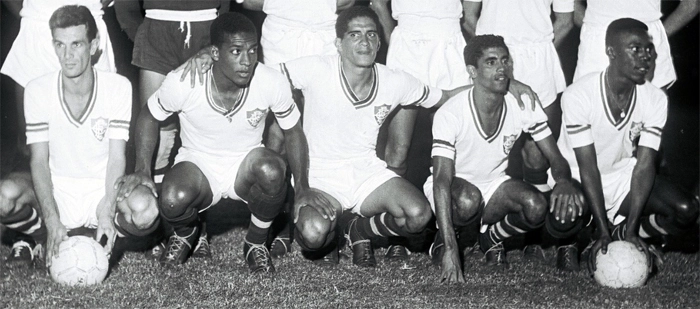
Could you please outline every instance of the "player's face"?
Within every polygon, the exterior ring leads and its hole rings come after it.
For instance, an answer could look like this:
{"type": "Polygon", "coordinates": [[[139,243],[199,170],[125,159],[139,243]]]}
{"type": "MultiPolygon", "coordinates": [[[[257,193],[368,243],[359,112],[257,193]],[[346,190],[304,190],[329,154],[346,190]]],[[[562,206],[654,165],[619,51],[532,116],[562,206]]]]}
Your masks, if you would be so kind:
{"type": "Polygon", "coordinates": [[[377,26],[373,20],[368,17],[358,17],[351,20],[348,24],[348,29],[341,39],[336,39],[336,45],[343,61],[351,63],[359,67],[371,67],[374,63],[380,45],[380,41],[377,26]]]}
{"type": "Polygon", "coordinates": [[[215,56],[216,64],[224,75],[231,80],[235,84],[240,87],[247,85],[252,77],[255,68],[258,61],[258,43],[257,36],[252,33],[239,32],[229,36],[228,40],[224,42],[218,50],[218,57],[215,56]]]}
{"type": "Polygon", "coordinates": [[[97,39],[90,41],[87,36],[87,28],[84,24],[65,28],[57,28],[52,31],[53,41],[53,47],[59,59],[63,75],[70,78],[81,76],[91,65],[91,57],[97,49],[97,39]]]}
{"type": "Polygon", "coordinates": [[[608,51],[611,63],[621,75],[629,79],[636,84],[644,84],[646,75],[648,74],[652,66],[652,61],[654,61],[655,49],[651,38],[646,31],[635,31],[620,36],[615,45],[607,48],[612,48],[612,51],[608,51]]]}
{"type": "Polygon", "coordinates": [[[499,93],[506,94],[510,80],[508,76],[512,75],[512,69],[511,60],[508,52],[505,48],[499,47],[490,47],[484,51],[483,55],[478,59],[476,67],[472,66],[468,66],[469,71],[475,83],[480,85],[485,88],[490,90],[495,93],[499,93]]]}

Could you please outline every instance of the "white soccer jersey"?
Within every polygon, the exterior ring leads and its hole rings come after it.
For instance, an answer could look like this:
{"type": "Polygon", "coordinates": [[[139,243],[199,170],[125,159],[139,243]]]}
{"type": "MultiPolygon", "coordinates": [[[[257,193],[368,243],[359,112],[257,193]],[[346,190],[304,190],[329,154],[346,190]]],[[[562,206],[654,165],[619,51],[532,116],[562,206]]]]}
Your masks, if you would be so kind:
{"type": "Polygon", "coordinates": [[[462,3],[458,0],[432,0],[428,1],[422,0],[391,0],[392,10],[392,17],[400,22],[402,18],[409,16],[422,17],[426,17],[436,19],[459,19],[462,15],[462,3]]]}
{"type": "Polygon", "coordinates": [[[616,0],[612,1],[608,0],[586,0],[586,10],[583,22],[587,24],[603,27],[607,27],[608,24],[617,19],[623,17],[630,17],[641,21],[645,23],[649,23],[660,19],[662,15],[661,10],[661,0],[616,0]]]}
{"type": "Polygon", "coordinates": [[[180,73],[174,72],[169,73],[161,86],[148,101],[148,107],[155,118],[162,121],[174,113],[178,114],[181,130],[182,147],[195,152],[199,152],[213,156],[237,156],[261,145],[268,111],[272,111],[282,129],[289,129],[298,122],[300,115],[293,101],[289,84],[280,73],[262,64],[258,64],[248,87],[244,88],[238,99],[230,110],[226,110],[213,98],[212,71],[210,70],[203,85],[196,84],[194,88],[190,87],[189,81],[180,81],[180,73]]]}
{"type": "Polygon", "coordinates": [[[473,87],[452,98],[436,112],[433,122],[433,136],[432,157],[439,156],[454,160],[456,176],[464,179],[478,186],[487,184],[505,175],[509,153],[522,132],[530,133],[535,141],[539,141],[552,134],[547,125],[547,116],[538,104],[534,112],[530,109],[520,110],[515,97],[509,93],[505,97],[502,114],[497,130],[492,135],[487,136],[483,129],[476,107],[473,94],[473,87]]]}
{"type": "Polygon", "coordinates": [[[53,13],[59,8],[68,5],[79,5],[87,7],[91,12],[93,16],[97,18],[102,16],[104,13],[102,9],[102,5],[101,0],[49,0],[51,1],[43,0],[24,0],[22,4],[22,8],[19,15],[23,18],[28,18],[39,19],[48,21],[53,13]]]}
{"type": "Polygon", "coordinates": [[[616,173],[625,167],[633,159],[634,141],[639,136],[639,145],[658,150],[662,131],[666,121],[667,113],[667,98],[663,91],[647,82],[636,87],[626,116],[616,123],[610,111],[605,92],[605,72],[587,75],[567,88],[562,97],[562,129],[558,144],[560,150],[571,166],[573,177],[580,180],[580,174],[577,161],[573,149],[593,144],[596,151],[598,168],[602,175],[616,173]]]}
{"type": "Polygon", "coordinates": [[[281,65],[282,70],[292,82],[295,88],[302,90],[305,98],[304,113],[304,129],[309,145],[309,155],[311,159],[339,160],[371,157],[375,157],[376,143],[380,127],[391,111],[399,105],[413,105],[431,108],[441,99],[442,90],[427,86],[408,74],[401,71],[390,69],[380,64],[374,64],[374,82],[368,96],[364,98],[358,98],[349,85],[342,70],[340,56],[316,56],[301,58],[281,65]]]}
{"type": "Polygon", "coordinates": [[[574,8],[574,0],[540,0],[518,1],[486,0],[465,0],[472,2],[482,2],[481,12],[476,28],[476,35],[490,34],[494,34],[502,36],[507,44],[523,44],[547,42],[552,42],[554,36],[552,22],[550,16],[552,11],[560,13],[566,13],[573,12],[574,8]]]}
{"type": "Polygon", "coordinates": [[[125,78],[117,74],[93,70],[95,78],[91,97],[86,108],[77,118],[72,116],[63,98],[63,90],[62,75],[60,71],[43,76],[30,82],[26,87],[24,104],[26,123],[27,144],[49,142],[49,165],[52,175],[63,177],[105,179],[109,153],[109,139],[128,140],[132,103],[132,91],[130,82],[125,78]]]}

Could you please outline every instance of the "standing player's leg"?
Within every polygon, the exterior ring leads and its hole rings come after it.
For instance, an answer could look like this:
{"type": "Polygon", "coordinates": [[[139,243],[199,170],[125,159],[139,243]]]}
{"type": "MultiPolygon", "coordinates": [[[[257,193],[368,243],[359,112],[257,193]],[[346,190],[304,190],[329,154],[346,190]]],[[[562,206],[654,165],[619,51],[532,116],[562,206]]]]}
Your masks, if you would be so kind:
{"type": "MultiPolygon", "coordinates": [[[[483,201],[481,192],[476,186],[469,182],[458,177],[453,177],[451,188],[451,197],[452,201],[451,208],[452,221],[455,234],[462,228],[470,225],[481,218],[481,214],[483,210],[483,201]]],[[[435,265],[439,265],[442,259],[444,242],[442,235],[439,230],[429,251],[432,261],[435,265]]],[[[461,252],[461,247],[459,251],[461,252]]]]}
{"type": "Polygon", "coordinates": [[[20,234],[19,240],[14,243],[10,255],[6,260],[11,264],[24,264],[29,265],[33,260],[35,255],[33,251],[35,245],[35,241],[44,242],[46,237],[46,229],[43,223],[34,191],[30,173],[25,172],[23,173],[12,173],[7,178],[0,181],[0,223],[7,228],[20,234]]]}
{"type": "Polygon", "coordinates": [[[244,255],[251,272],[274,272],[274,267],[272,263],[270,254],[266,246],[269,230],[273,220],[283,210],[288,188],[286,178],[286,164],[280,155],[266,148],[257,148],[250,151],[243,160],[237,174],[234,186],[235,193],[246,201],[251,212],[251,221],[243,246],[244,255]]]}
{"type": "Polygon", "coordinates": [[[486,254],[486,265],[507,265],[503,241],[517,234],[523,234],[538,228],[543,224],[547,210],[547,202],[542,194],[530,185],[518,180],[510,179],[502,183],[495,191],[485,206],[482,217],[483,226],[479,239],[481,248],[486,254]]]}
{"type": "Polygon", "coordinates": [[[423,231],[432,216],[429,204],[425,196],[406,180],[402,178],[395,177],[390,179],[382,184],[369,194],[360,205],[360,213],[363,217],[354,218],[346,228],[346,235],[353,253],[353,263],[363,267],[372,267],[376,265],[369,238],[376,237],[410,237],[423,231]]]}
{"type": "Polygon", "coordinates": [[[163,181],[159,204],[159,208],[162,220],[166,221],[173,228],[174,232],[169,238],[164,251],[158,260],[162,266],[172,266],[184,263],[201,229],[198,214],[200,210],[212,204],[213,196],[209,182],[198,166],[191,162],[184,161],[173,166],[166,174],[163,181]]]}

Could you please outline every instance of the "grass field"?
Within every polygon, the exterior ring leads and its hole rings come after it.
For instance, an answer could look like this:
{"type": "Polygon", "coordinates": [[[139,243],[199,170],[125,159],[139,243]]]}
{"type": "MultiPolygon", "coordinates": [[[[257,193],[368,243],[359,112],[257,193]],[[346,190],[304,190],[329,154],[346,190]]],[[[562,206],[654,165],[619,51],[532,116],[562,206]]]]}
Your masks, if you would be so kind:
{"type": "MultiPolygon", "coordinates": [[[[494,272],[480,265],[483,258],[482,253],[465,255],[465,284],[442,285],[438,283],[439,270],[424,253],[413,253],[406,262],[388,262],[383,259],[384,249],[376,249],[379,266],[373,269],[362,269],[345,260],[335,267],[320,267],[303,258],[295,244],[293,254],[275,260],[277,274],[251,277],[244,263],[241,246],[245,230],[247,213],[225,203],[224,207],[215,207],[209,217],[214,254],[212,260],[191,259],[184,265],[172,270],[163,269],[155,261],[146,259],[142,252],[149,246],[143,241],[128,243],[122,238],[114,255],[110,274],[101,285],[85,288],[64,287],[52,282],[48,275],[30,268],[5,268],[7,277],[0,281],[0,308],[232,308],[260,308],[283,307],[310,308],[465,308],[481,307],[502,308],[696,308],[700,306],[700,260],[696,237],[690,236],[674,245],[678,251],[666,254],[666,263],[651,277],[646,286],[636,289],[616,290],[598,286],[586,271],[575,273],[560,273],[554,269],[554,249],[546,249],[549,259],[547,263],[524,261],[519,250],[509,250],[510,270],[503,272],[494,272]]],[[[2,245],[0,255],[9,254],[9,246],[2,245]]]]}

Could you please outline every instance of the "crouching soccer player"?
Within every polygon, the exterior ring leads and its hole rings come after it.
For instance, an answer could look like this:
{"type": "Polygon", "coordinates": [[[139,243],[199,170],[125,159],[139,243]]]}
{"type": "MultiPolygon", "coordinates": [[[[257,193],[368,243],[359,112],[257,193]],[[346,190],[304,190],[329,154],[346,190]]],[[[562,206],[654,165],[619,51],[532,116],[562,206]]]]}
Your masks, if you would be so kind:
{"type": "Polygon", "coordinates": [[[644,79],[653,65],[654,45],[645,24],[635,19],[623,18],[614,21],[608,26],[605,41],[609,64],[606,71],[588,74],[570,86],[562,96],[563,123],[561,136],[558,145],[564,156],[571,165],[573,176],[580,180],[591,209],[596,229],[596,241],[592,243],[589,265],[594,267],[596,254],[600,249],[604,254],[611,240],[624,240],[632,242],[650,258],[654,255],[659,256],[655,248],[646,244],[642,239],[662,235],[679,235],[693,227],[698,216],[698,204],[691,194],[682,191],[667,179],[656,175],[654,161],[667,115],[667,98],[663,91],[644,79]]]}
{"type": "Polygon", "coordinates": [[[243,245],[243,253],[251,272],[274,272],[269,250],[265,247],[271,222],[283,208],[288,187],[285,180],[286,166],[282,156],[262,146],[262,137],[267,115],[271,110],[285,134],[287,156],[295,179],[296,202],[306,204],[328,203],[316,193],[309,191],[307,177],[308,147],[300,122],[300,114],[293,101],[291,91],[285,77],[278,72],[258,63],[258,38],[256,28],[248,18],[238,13],[221,14],[212,24],[210,34],[213,46],[210,52],[214,63],[207,73],[204,83],[191,88],[189,81],[180,82],[180,73],[171,72],[138,116],[136,129],[139,134],[136,141],[136,173],[121,178],[122,188],[119,193],[120,198],[128,196],[131,188],[140,183],[153,187],[150,173],[155,141],[158,135],[158,123],[173,114],[178,114],[181,126],[182,147],[175,159],[175,165],[165,174],[159,199],[160,216],[175,229],[158,261],[164,266],[181,265],[187,258],[202,229],[198,214],[224,198],[245,201],[252,214],[250,226],[243,245]]]}
{"type": "Polygon", "coordinates": [[[436,112],[433,127],[433,175],[425,182],[424,190],[436,213],[439,231],[429,253],[442,268],[441,280],[463,282],[459,252],[454,230],[481,218],[482,226],[478,240],[482,250],[486,252],[486,263],[493,266],[506,264],[505,253],[502,242],[509,237],[532,230],[544,223],[547,212],[547,202],[544,196],[534,187],[520,180],[512,179],[505,174],[509,153],[514,143],[523,132],[531,134],[539,149],[552,165],[553,175],[556,182],[551,199],[553,208],[575,206],[578,216],[585,210],[583,195],[571,179],[569,166],[559,152],[546,122],[546,115],[539,105],[532,111],[519,109],[514,96],[507,93],[511,67],[508,49],[501,36],[485,35],[472,38],[463,52],[467,68],[474,81],[474,87],[455,96],[436,112]]]}
{"type": "MultiPolygon", "coordinates": [[[[29,82],[25,92],[25,114],[27,126],[27,139],[31,152],[30,165],[31,173],[13,173],[0,182],[0,222],[10,229],[31,236],[35,241],[46,244],[46,265],[50,264],[52,256],[57,253],[60,243],[66,240],[70,231],[82,227],[96,229],[96,240],[107,237],[106,251],[110,253],[117,235],[146,235],[157,226],[158,211],[153,194],[141,187],[129,200],[116,202],[115,180],[124,174],[126,141],[129,135],[132,93],[130,82],[122,76],[93,69],[90,60],[98,46],[97,29],[92,14],[85,6],[63,6],[53,13],[49,22],[53,39],[53,45],[62,69],[29,82]]],[[[18,242],[13,247],[10,259],[28,261],[41,256],[39,245],[33,252],[28,242],[18,242]]]]}

